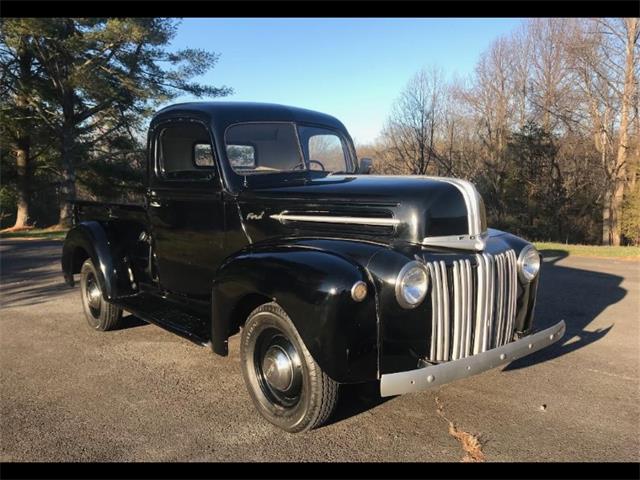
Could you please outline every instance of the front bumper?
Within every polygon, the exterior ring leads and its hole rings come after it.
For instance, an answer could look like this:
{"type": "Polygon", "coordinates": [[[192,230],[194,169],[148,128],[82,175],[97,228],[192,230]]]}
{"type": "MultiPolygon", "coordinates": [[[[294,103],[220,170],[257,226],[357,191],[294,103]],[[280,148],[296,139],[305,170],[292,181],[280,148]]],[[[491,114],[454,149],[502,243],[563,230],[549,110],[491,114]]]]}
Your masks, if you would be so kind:
{"type": "Polygon", "coordinates": [[[566,328],[565,322],[562,320],[554,326],[494,349],[460,359],[418,369],[390,374],[382,374],[380,384],[380,392],[382,397],[420,391],[445,384],[456,380],[474,375],[510,362],[546,347],[557,341],[564,335],[566,328]]]}

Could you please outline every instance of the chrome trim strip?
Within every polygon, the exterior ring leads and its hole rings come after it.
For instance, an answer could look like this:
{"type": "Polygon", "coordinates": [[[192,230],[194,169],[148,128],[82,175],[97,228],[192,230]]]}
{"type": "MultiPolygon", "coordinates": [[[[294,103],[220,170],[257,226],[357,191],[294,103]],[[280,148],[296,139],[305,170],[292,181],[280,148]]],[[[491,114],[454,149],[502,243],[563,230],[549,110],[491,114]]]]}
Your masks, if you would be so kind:
{"type": "Polygon", "coordinates": [[[480,208],[480,197],[479,193],[473,184],[466,180],[448,177],[440,177],[422,176],[422,178],[446,182],[456,187],[461,193],[466,205],[468,221],[468,235],[461,235],[434,237],[427,237],[423,239],[422,244],[428,246],[437,246],[449,248],[454,248],[477,251],[483,251],[486,246],[486,241],[488,237],[488,233],[482,230],[480,208]]]}
{"type": "Polygon", "coordinates": [[[452,357],[454,360],[460,358],[460,353],[461,351],[463,338],[462,333],[462,307],[463,303],[462,294],[462,280],[460,262],[454,260],[453,267],[453,296],[454,300],[453,331],[453,348],[452,357]]]}
{"type": "Polygon", "coordinates": [[[443,320],[443,299],[439,265],[434,262],[431,266],[434,281],[435,303],[432,307],[435,314],[436,324],[436,328],[435,332],[432,332],[432,342],[434,342],[435,348],[435,357],[431,357],[437,361],[441,361],[442,355],[443,320]]]}
{"type": "MultiPolygon", "coordinates": [[[[435,237],[427,237],[423,239],[422,244],[426,246],[436,246],[450,248],[456,248],[466,250],[483,251],[486,245],[487,232],[482,230],[482,226],[480,210],[481,200],[480,195],[474,184],[466,180],[449,177],[441,177],[421,175],[398,175],[393,178],[420,178],[448,183],[456,187],[461,193],[463,197],[467,211],[468,223],[468,235],[462,235],[435,237]]],[[[366,175],[369,177],[389,177],[384,175],[366,175]]]]}
{"type": "Polygon", "coordinates": [[[488,287],[487,312],[482,352],[492,348],[491,343],[491,339],[493,331],[494,317],[495,284],[495,258],[490,254],[485,254],[487,260],[488,268],[487,277],[489,288],[488,287]]]}
{"type": "Polygon", "coordinates": [[[436,286],[435,270],[432,263],[427,264],[431,279],[431,288],[432,292],[431,296],[432,302],[431,309],[432,307],[432,323],[431,342],[429,359],[436,359],[437,345],[438,326],[439,310],[438,292],[436,286]]]}
{"type": "Polygon", "coordinates": [[[495,347],[502,345],[502,334],[504,319],[504,305],[505,297],[504,293],[505,281],[505,271],[504,254],[500,254],[495,257],[496,259],[497,283],[496,287],[497,291],[496,305],[497,309],[496,314],[494,340],[492,346],[495,347]]]}
{"type": "Polygon", "coordinates": [[[399,226],[402,222],[397,219],[358,217],[330,216],[322,215],[297,215],[289,214],[285,211],[278,214],[269,215],[271,218],[280,222],[280,223],[284,223],[287,221],[299,221],[325,223],[352,224],[380,226],[399,226]]]}
{"type": "Polygon", "coordinates": [[[512,260],[512,264],[510,269],[511,277],[511,291],[509,299],[511,304],[511,312],[509,328],[507,334],[506,342],[510,342],[513,338],[515,327],[515,319],[517,312],[517,307],[516,303],[517,297],[517,259],[514,251],[509,249],[508,253],[512,260]]]}
{"type": "Polygon", "coordinates": [[[453,381],[471,376],[508,363],[546,347],[556,342],[562,338],[566,330],[565,321],[561,320],[560,322],[549,328],[494,349],[469,357],[413,370],[381,375],[380,380],[380,393],[381,397],[417,392],[449,383],[453,381]]]}
{"type": "Polygon", "coordinates": [[[427,246],[432,246],[477,251],[483,251],[486,246],[486,241],[488,237],[488,233],[485,233],[473,236],[469,235],[438,236],[432,237],[425,237],[422,241],[422,245],[427,246]]]}
{"type": "Polygon", "coordinates": [[[439,261],[440,269],[442,289],[443,307],[443,328],[442,345],[443,355],[441,360],[448,360],[450,351],[449,341],[450,339],[450,319],[449,296],[448,282],[446,265],[444,261],[439,261]]]}
{"type": "Polygon", "coordinates": [[[487,292],[486,278],[485,274],[486,268],[485,259],[483,255],[476,255],[477,266],[476,273],[477,284],[476,311],[473,348],[472,352],[474,355],[481,352],[481,348],[483,325],[485,318],[485,313],[487,292]]]}
{"type": "Polygon", "coordinates": [[[466,258],[464,261],[464,267],[463,290],[465,294],[465,306],[463,318],[464,331],[464,344],[462,358],[466,357],[470,355],[472,322],[473,306],[473,284],[471,280],[472,276],[471,262],[466,258]]]}
{"type": "Polygon", "coordinates": [[[462,193],[468,212],[468,223],[469,235],[473,237],[482,234],[482,230],[480,216],[480,207],[479,194],[473,184],[466,180],[448,177],[424,177],[430,179],[443,181],[453,185],[462,193]]]}

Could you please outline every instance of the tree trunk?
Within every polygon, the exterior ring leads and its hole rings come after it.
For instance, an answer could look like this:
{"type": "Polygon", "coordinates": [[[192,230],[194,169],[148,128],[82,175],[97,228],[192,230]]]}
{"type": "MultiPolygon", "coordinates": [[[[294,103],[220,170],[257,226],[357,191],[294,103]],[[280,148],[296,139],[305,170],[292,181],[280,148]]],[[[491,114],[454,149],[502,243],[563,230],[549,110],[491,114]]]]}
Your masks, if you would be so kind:
{"type": "Polygon", "coordinates": [[[603,205],[602,220],[602,245],[611,245],[612,240],[611,235],[611,225],[610,221],[611,211],[611,188],[607,187],[604,193],[603,205]]]}
{"type": "Polygon", "coordinates": [[[18,119],[13,148],[16,159],[18,196],[16,221],[12,229],[23,229],[31,226],[30,210],[32,167],[30,160],[30,147],[31,113],[28,103],[32,80],[32,65],[33,59],[28,47],[28,41],[26,37],[22,37],[17,51],[20,73],[15,101],[18,119]]]}
{"type": "Polygon", "coordinates": [[[60,207],[59,226],[63,228],[71,228],[72,222],[73,204],[76,199],[75,170],[74,155],[74,142],[73,127],[69,125],[64,125],[62,135],[61,155],[62,173],[61,192],[60,207]]]}
{"type": "Polygon", "coordinates": [[[17,185],[18,189],[17,212],[16,220],[12,229],[23,229],[31,226],[30,207],[31,166],[29,164],[29,137],[18,139],[15,150],[17,169],[17,185]]]}
{"type": "Polygon", "coordinates": [[[625,62],[625,75],[621,106],[619,145],[615,163],[612,188],[613,188],[610,211],[611,239],[611,245],[621,245],[621,231],[620,220],[625,188],[627,181],[626,175],[628,154],[630,148],[629,139],[629,118],[632,107],[634,84],[634,54],[635,40],[638,28],[638,19],[625,19],[627,36],[625,62]]]}

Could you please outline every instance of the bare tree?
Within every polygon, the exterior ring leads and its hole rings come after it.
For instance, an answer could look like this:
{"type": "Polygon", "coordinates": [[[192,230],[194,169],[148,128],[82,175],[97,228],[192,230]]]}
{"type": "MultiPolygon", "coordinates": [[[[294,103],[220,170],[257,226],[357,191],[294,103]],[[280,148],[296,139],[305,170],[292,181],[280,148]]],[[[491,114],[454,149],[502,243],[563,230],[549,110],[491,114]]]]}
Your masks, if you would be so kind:
{"type": "Polygon", "coordinates": [[[408,83],[393,106],[391,114],[383,131],[383,137],[387,146],[387,153],[392,157],[392,161],[399,172],[424,175],[432,169],[434,163],[443,164],[435,151],[435,136],[441,120],[442,100],[445,85],[444,76],[441,70],[435,67],[430,69],[424,69],[418,72],[408,83]]]}
{"type": "Polygon", "coordinates": [[[620,216],[626,187],[628,183],[627,170],[631,152],[630,133],[635,107],[637,70],[639,61],[638,40],[640,29],[637,17],[627,19],[593,19],[580,22],[573,32],[571,52],[573,56],[573,67],[580,75],[582,89],[587,100],[588,108],[592,123],[592,132],[595,147],[601,154],[603,170],[606,182],[602,200],[603,206],[603,223],[602,240],[604,244],[619,245],[621,241],[620,216]]]}
{"type": "Polygon", "coordinates": [[[509,134],[516,122],[514,115],[517,110],[514,105],[513,56],[512,44],[508,38],[502,37],[495,41],[481,57],[476,66],[475,74],[470,87],[460,92],[460,98],[467,106],[475,122],[475,132],[480,145],[479,154],[483,170],[490,172],[485,178],[487,187],[485,193],[489,198],[488,207],[500,222],[506,213],[507,205],[504,196],[504,186],[506,165],[505,154],[509,134]]]}
{"type": "Polygon", "coordinates": [[[572,121],[571,113],[573,105],[575,85],[566,50],[566,35],[570,28],[570,20],[564,19],[533,19],[527,25],[527,36],[531,45],[530,58],[531,65],[530,78],[530,89],[531,95],[529,99],[533,112],[533,119],[547,132],[555,132],[560,124],[572,121]]]}

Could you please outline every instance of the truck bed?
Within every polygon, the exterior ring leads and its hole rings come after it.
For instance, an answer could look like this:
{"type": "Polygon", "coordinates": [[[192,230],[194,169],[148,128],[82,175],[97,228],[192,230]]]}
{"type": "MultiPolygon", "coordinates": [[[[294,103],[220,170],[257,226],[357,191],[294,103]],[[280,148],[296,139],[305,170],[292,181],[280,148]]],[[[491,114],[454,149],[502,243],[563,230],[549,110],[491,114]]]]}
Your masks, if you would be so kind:
{"type": "Polygon", "coordinates": [[[141,203],[116,203],[92,201],[81,200],[75,202],[74,213],[76,222],[93,220],[103,222],[118,220],[139,223],[146,226],[147,220],[147,215],[145,206],[141,203]]]}

